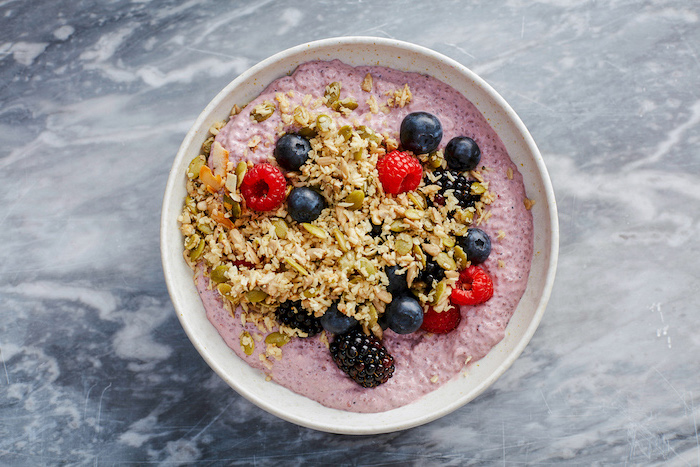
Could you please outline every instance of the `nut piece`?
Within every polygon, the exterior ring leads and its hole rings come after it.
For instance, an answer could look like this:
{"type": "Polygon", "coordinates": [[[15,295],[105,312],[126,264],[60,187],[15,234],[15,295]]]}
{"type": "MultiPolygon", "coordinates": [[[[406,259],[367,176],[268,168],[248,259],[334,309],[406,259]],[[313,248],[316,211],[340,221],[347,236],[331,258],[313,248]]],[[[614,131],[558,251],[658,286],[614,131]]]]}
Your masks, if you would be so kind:
{"type": "Polygon", "coordinates": [[[361,89],[366,92],[371,92],[373,87],[373,79],[371,74],[367,73],[364,78],[361,84],[361,89]]]}
{"type": "Polygon", "coordinates": [[[275,104],[272,102],[267,100],[260,104],[259,104],[253,108],[250,114],[252,119],[258,122],[262,122],[272,116],[275,110],[275,104]]]}

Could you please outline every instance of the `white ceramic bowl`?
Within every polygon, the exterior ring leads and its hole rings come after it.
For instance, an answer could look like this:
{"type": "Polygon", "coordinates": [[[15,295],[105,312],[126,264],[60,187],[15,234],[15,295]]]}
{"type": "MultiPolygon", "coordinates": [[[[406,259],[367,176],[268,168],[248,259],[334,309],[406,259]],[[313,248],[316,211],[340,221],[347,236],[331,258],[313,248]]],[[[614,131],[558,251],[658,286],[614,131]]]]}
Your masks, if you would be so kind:
{"type": "Polygon", "coordinates": [[[323,431],[350,434],[371,434],[395,431],[423,424],[450,413],[475,398],[495,381],[518,357],[533,335],[543,315],[553,285],[558,253],[558,222],[554,195],[544,162],[531,136],[517,115],[501,96],[479,77],[459,63],[429,49],[400,41],[368,37],[342,37],[323,40],[300,45],[279,53],[257,64],[231,82],[207,105],[185,137],[171,169],[164,196],[161,224],[161,254],[166,283],[180,322],[193,344],[213,370],[241,395],[263,409],[293,423],[323,431]],[[472,365],[467,378],[456,378],[412,404],[382,413],[366,414],[347,412],[328,408],[265,379],[261,372],[250,367],[230,350],[207,319],[192,278],[192,272],[182,258],[183,240],[176,223],[186,195],[184,170],[197,154],[211,124],[226,118],[234,104],[246,103],[258,95],[272,80],[292,72],[301,62],[337,59],[353,65],[381,65],[401,70],[429,74],[457,89],[473,102],[495,129],[523,176],[528,197],[537,201],[532,210],[534,221],[534,252],[531,272],[526,291],[506,330],[505,338],[486,357],[472,365]]]}

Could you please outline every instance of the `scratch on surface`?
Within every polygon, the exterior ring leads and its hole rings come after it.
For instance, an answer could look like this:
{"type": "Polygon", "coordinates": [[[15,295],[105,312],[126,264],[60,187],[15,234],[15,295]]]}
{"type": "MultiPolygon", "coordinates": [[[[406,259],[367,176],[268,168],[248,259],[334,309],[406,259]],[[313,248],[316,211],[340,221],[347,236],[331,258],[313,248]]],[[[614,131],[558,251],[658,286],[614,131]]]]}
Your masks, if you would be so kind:
{"type": "Polygon", "coordinates": [[[691,390],[690,395],[691,405],[691,409],[693,416],[693,422],[695,434],[696,442],[696,446],[698,461],[698,465],[700,465],[700,439],[698,435],[698,431],[696,418],[693,399],[693,394],[691,390]]]}
{"type": "Polygon", "coordinates": [[[87,416],[87,407],[91,391],[96,385],[96,383],[89,388],[87,393],[84,405],[84,418],[88,417],[87,416]]]}
{"type": "Polygon", "coordinates": [[[2,355],[2,348],[0,348],[0,359],[2,359],[2,362],[6,378],[7,383],[8,385],[10,384],[8,371],[6,365],[4,358],[2,355]]]}
{"type": "Polygon", "coordinates": [[[196,440],[200,435],[204,432],[221,417],[232,404],[235,401],[232,399],[219,413],[216,417],[215,417],[192,438],[192,441],[196,440]]]}
{"type": "Polygon", "coordinates": [[[185,46],[184,49],[196,52],[218,56],[225,57],[225,58],[236,59],[240,57],[213,51],[200,49],[188,46],[185,46]]]}
{"type": "Polygon", "coordinates": [[[678,391],[670,382],[656,367],[652,367],[655,372],[663,379],[676,394],[683,404],[684,407],[687,412],[689,409],[688,405],[684,399],[678,391]]]}
{"type": "Polygon", "coordinates": [[[551,416],[552,412],[544,394],[542,390],[540,388],[540,392],[546,407],[549,414],[550,414],[551,416]]]}
{"type": "Polygon", "coordinates": [[[110,382],[108,386],[104,388],[100,396],[98,407],[97,421],[96,424],[96,431],[99,432],[100,430],[101,408],[101,407],[104,395],[107,390],[111,387],[112,383],[110,382]]]}
{"type": "Polygon", "coordinates": [[[471,54],[461,47],[460,48],[457,44],[451,43],[446,42],[445,44],[454,48],[468,56],[473,59],[476,59],[476,57],[471,54]]]}

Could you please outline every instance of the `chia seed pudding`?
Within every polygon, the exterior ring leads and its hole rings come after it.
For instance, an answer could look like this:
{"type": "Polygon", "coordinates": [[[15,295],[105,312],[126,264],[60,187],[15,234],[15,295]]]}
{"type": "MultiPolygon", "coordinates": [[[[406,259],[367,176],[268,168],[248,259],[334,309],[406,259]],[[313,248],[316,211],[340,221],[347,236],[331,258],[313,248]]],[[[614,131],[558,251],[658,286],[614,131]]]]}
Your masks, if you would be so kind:
{"type": "Polygon", "coordinates": [[[242,108],[235,107],[227,122],[218,123],[187,171],[187,200],[178,221],[185,240],[184,258],[190,266],[208,318],[229,347],[248,364],[263,371],[274,382],[329,407],[354,412],[381,412],[405,405],[434,390],[486,355],[501,339],[526,287],[533,250],[532,202],[527,199],[522,177],[496,133],[474,105],[456,90],[432,77],[378,66],[355,67],[336,61],[310,61],[270,84],[262,94],[242,108]],[[352,360],[359,351],[364,361],[352,360]]]}

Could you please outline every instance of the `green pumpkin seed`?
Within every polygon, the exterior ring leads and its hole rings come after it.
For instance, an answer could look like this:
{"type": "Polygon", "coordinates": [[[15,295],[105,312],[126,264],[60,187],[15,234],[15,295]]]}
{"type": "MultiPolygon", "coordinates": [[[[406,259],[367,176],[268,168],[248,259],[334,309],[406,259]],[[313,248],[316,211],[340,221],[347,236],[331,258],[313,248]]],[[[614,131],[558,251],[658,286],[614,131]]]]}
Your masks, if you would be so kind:
{"type": "Polygon", "coordinates": [[[349,251],[349,249],[344,235],[338,228],[334,228],[333,230],[333,234],[337,242],[340,249],[345,253],[349,251]]]}
{"type": "Polygon", "coordinates": [[[406,210],[404,216],[408,219],[414,220],[418,220],[422,218],[423,216],[423,211],[422,211],[415,209],[410,208],[406,210]]]}
{"type": "Polygon", "coordinates": [[[341,100],[336,100],[331,106],[332,110],[340,111],[344,108],[350,110],[355,110],[358,106],[358,102],[353,98],[349,97],[341,100]]]}
{"type": "Polygon", "coordinates": [[[425,254],[419,245],[415,244],[413,246],[413,251],[414,255],[418,261],[423,265],[421,266],[425,268],[427,259],[425,254]]]}
{"type": "Polygon", "coordinates": [[[329,131],[331,127],[332,123],[332,119],[330,116],[323,114],[317,116],[316,123],[316,127],[320,132],[325,133],[329,131]]]}
{"type": "Polygon", "coordinates": [[[457,266],[457,269],[461,270],[466,268],[467,262],[468,261],[467,256],[463,249],[458,245],[454,247],[454,251],[453,255],[457,266]]]}
{"type": "Polygon", "coordinates": [[[416,192],[410,192],[407,196],[409,199],[418,209],[423,210],[426,208],[427,204],[424,197],[420,194],[416,192]]]}
{"type": "Polygon", "coordinates": [[[353,210],[357,210],[362,208],[363,202],[365,198],[365,193],[361,190],[354,190],[345,198],[345,202],[353,204],[346,209],[353,210]]]}
{"type": "Polygon", "coordinates": [[[285,258],[285,262],[291,267],[301,274],[301,275],[305,276],[309,274],[307,270],[295,260],[291,258],[285,258]]]}
{"type": "Polygon", "coordinates": [[[204,240],[200,240],[200,241],[196,248],[192,250],[191,251],[189,256],[191,261],[195,261],[199,259],[201,256],[205,248],[206,243],[204,240]]]}
{"type": "Polygon", "coordinates": [[[186,238],[184,245],[187,250],[191,250],[197,246],[199,244],[200,238],[198,235],[194,234],[186,238]]]}
{"type": "Polygon", "coordinates": [[[341,135],[344,139],[346,141],[350,140],[352,136],[352,127],[348,125],[345,125],[338,130],[339,135],[341,135]]]}
{"type": "Polygon", "coordinates": [[[258,303],[264,301],[268,296],[268,294],[263,291],[256,289],[249,291],[245,294],[247,300],[251,303],[258,303]]]}
{"type": "Polygon", "coordinates": [[[324,239],[328,237],[328,236],[327,232],[322,229],[321,228],[309,223],[304,223],[300,224],[304,227],[304,229],[312,235],[318,238],[324,239]]]}
{"type": "Polygon", "coordinates": [[[305,138],[310,139],[314,138],[317,134],[316,130],[313,129],[308,127],[302,127],[298,132],[299,135],[305,138]]]}
{"type": "Polygon", "coordinates": [[[432,169],[436,169],[442,166],[442,159],[438,153],[435,152],[430,154],[427,165],[432,169]]]}
{"type": "Polygon", "coordinates": [[[442,243],[446,248],[451,248],[455,246],[456,243],[455,242],[454,238],[450,237],[444,237],[440,239],[442,243]]]}
{"type": "Polygon", "coordinates": [[[205,164],[205,159],[202,155],[198,155],[191,161],[188,167],[187,174],[188,178],[192,180],[196,179],[199,175],[201,169],[205,164]]]}
{"type": "Polygon", "coordinates": [[[228,297],[232,289],[231,285],[230,285],[226,283],[221,283],[217,285],[217,289],[221,294],[223,296],[228,297]]]}
{"type": "Polygon", "coordinates": [[[310,114],[306,108],[301,106],[297,106],[293,112],[293,118],[296,123],[303,125],[308,122],[310,118],[310,114]]]}
{"type": "Polygon", "coordinates": [[[436,286],[432,302],[430,303],[433,305],[437,305],[446,292],[446,285],[445,281],[440,281],[436,286]]]}
{"type": "Polygon", "coordinates": [[[213,230],[209,224],[209,223],[208,219],[203,217],[198,220],[197,225],[197,229],[201,231],[203,234],[208,235],[214,232],[213,231],[213,230]]]}
{"type": "Polygon", "coordinates": [[[328,107],[330,106],[338,100],[340,96],[340,92],[342,87],[341,83],[337,82],[333,82],[327,85],[325,89],[324,96],[326,99],[328,107]]]}
{"type": "Polygon", "coordinates": [[[456,269],[456,264],[454,260],[445,252],[441,252],[435,256],[435,260],[440,267],[445,270],[451,271],[456,269]]]}
{"type": "Polygon", "coordinates": [[[480,183],[476,182],[471,184],[471,192],[474,194],[482,194],[486,192],[486,188],[480,183]]]}
{"type": "Polygon", "coordinates": [[[243,161],[242,161],[237,164],[237,165],[235,169],[235,174],[237,178],[236,181],[236,185],[238,189],[241,185],[244,177],[247,172],[248,168],[247,163],[243,161]]]}
{"type": "Polygon", "coordinates": [[[390,226],[390,231],[394,232],[396,233],[405,231],[408,227],[407,225],[403,223],[400,219],[395,219],[390,226]]]}
{"type": "Polygon", "coordinates": [[[217,283],[221,283],[227,280],[225,273],[228,271],[228,267],[224,265],[219,265],[210,272],[210,278],[213,282],[217,283]]]}
{"type": "Polygon", "coordinates": [[[254,341],[251,336],[249,332],[245,331],[241,333],[240,340],[240,344],[245,354],[249,356],[253,354],[255,346],[254,341]]]}
{"type": "Polygon", "coordinates": [[[278,332],[273,332],[268,334],[265,339],[265,343],[269,345],[270,344],[275,345],[280,348],[290,341],[290,337],[285,334],[278,332]]]}
{"type": "Polygon", "coordinates": [[[360,271],[365,273],[365,276],[369,277],[377,273],[377,271],[375,267],[367,258],[363,257],[362,257],[358,260],[359,264],[359,267],[360,271]]]}
{"type": "Polygon", "coordinates": [[[196,207],[196,203],[192,197],[188,196],[186,196],[185,201],[185,205],[188,210],[193,214],[196,214],[198,211],[196,207]]]}
{"type": "Polygon", "coordinates": [[[250,114],[253,119],[258,122],[261,122],[269,118],[274,113],[275,109],[275,104],[269,101],[264,101],[264,102],[254,107],[250,114]]]}
{"type": "Polygon", "coordinates": [[[395,251],[399,256],[403,256],[411,252],[413,248],[413,244],[410,240],[402,239],[397,239],[395,242],[395,251]]]}
{"type": "Polygon", "coordinates": [[[311,290],[304,290],[302,293],[303,296],[308,299],[315,297],[317,294],[317,293],[311,290]]]}
{"type": "Polygon", "coordinates": [[[370,128],[363,125],[358,127],[357,131],[361,138],[367,140],[375,142],[377,144],[381,144],[383,137],[370,128]]]}
{"type": "Polygon", "coordinates": [[[232,200],[232,202],[231,207],[229,211],[231,215],[231,218],[236,219],[240,217],[242,213],[242,211],[240,203],[232,200]]]}
{"type": "Polygon", "coordinates": [[[275,227],[275,232],[278,238],[284,239],[287,237],[288,233],[288,227],[286,223],[283,219],[278,219],[273,222],[274,229],[275,227]]]}
{"type": "Polygon", "coordinates": [[[203,155],[206,157],[210,154],[211,150],[211,146],[212,146],[215,139],[214,136],[210,136],[212,137],[207,138],[201,147],[203,155]]]}

